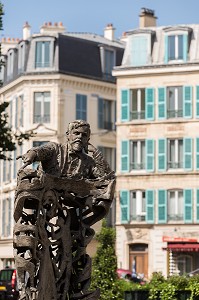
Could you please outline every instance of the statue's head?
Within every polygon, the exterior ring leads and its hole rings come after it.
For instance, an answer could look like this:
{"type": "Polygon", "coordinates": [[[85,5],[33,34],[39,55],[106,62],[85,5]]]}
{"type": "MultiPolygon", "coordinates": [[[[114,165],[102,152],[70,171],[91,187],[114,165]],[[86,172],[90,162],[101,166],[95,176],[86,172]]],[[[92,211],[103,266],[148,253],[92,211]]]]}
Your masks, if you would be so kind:
{"type": "Polygon", "coordinates": [[[84,149],[87,153],[89,138],[90,140],[90,132],[91,134],[90,128],[90,124],[83,120],[76,120],[68,124],[68,129],[66,132],[66,134],[72,150],[76,152],[79,152],[83,150],[84,149]]]}

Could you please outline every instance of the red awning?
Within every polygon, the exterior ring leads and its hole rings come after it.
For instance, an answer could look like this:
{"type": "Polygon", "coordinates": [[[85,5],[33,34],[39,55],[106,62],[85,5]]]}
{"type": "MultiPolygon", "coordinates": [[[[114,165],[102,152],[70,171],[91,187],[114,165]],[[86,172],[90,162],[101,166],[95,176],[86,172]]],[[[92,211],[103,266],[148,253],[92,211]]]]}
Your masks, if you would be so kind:
{"type": "Polygon", "coordinates": [[[183,244],[171,243],[173,244],[168,244],[167,247],[163,248],[163,250],[167,250],[178,252],[182,251],[187,252],[185,251],[189,252],[193,251],[195,252],[199,251],[199,244],[193,244],[189,243],[183,244]]]}

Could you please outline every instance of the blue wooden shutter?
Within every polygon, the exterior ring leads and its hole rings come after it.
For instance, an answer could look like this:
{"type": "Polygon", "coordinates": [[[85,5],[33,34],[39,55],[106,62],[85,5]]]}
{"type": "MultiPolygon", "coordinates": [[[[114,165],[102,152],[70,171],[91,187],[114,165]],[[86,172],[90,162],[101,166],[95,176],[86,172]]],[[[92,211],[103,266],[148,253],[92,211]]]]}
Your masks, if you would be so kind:
{"type": "Polygon", "coordinates": [[[167,65],[168,61],[168,36],[165,36],[165,46],[164,51],[165,49],[164,54],[164,61],[167,65]]]}
{"type": "Polygon", "coordinates": [[[191,223],[192,221],[192,190],[190,189],[186,189],[183,191],[184,195],[184,222],[187,223],[191,223]]]}
{"type": "Polygon", "coordinates": [[[151,139],[147,139],[146,142],[146,170],[149,172],[154,172],[154,140],[151,139]]]}
{"type": "Polygon", "coordinates": [[[196,138],[196,170],[199,170],[199,138],[196,138]]]}
{"type": "Polygon", "coordinates": [[[142,35],[143,36],[133,36],[131,40],[131,62],[132,66],[142,66],[147,64],[148,62],[148,41],[147,37],[142,35]]]}
{"type": "Polygon", "coordinates": [[[121,171],[124,172],[129,172],[129,141],[127,140],[123,141],[121,141],[121,171]]]}
{"type": "Polygon", "coordinates": [[[183,86],[183,117],[188,118],[192,118],[192,87],[188,86],[183,86]]]}
{"type": "Polygon", "coordinates": [[[159,139],[158,142],[158,170],[161,171],[166,171],[167,167],[167,140],[165,139],[159,139]]]}
{"type": "Polygon", "coordinates": [[[196,189],[196,222],[199,222],[199,189],[196,189]]]}
{"type": "Polygon", "coordinates": [[[192,139],[190,138],[184,138],[183,141],[183,152],[184,156],[183,161],[183,166],[185,170],[192,170],[192,139]]]}
{"type": "Polygon", "coordinates": [[[129,121],[130,117],[130,90],[126,89],[121,91],[121,121],[124,122],[125,122],[129,121]]]}
{"type": "Polygon", "coordinates": [[[146,222],[149,223],[154,223],[154,190],[147,190],[146,193],[146,222]]]}
{"type": "Polygon", "coordinates": [[[196,118],[199,118],[199,86],[196,86],[196,118]]]}
{"type": "Polygon", "coordinates": [[[167,117],[167,113],[166,96],[166,88],[162,87],[160,88],[158,88],[158,119],[166,119],[167,117]]]}
{"type": "Polygon", "coordinates": [[[103,100],[102,98],[98,98],[98,128],[103,129],[103,122],[104,124],[103,119],[103,106],[104,108],[103,104],[103,100]]]}
{"type": "Polygon", "coordinates": [[[145,91],[145,98],[146,96],[145,103],[145,107],[146,105],[145,112],[145,118],[148,120],[154,120],[154,88],[146,88],[145,91]]]}
{"type": "Polygon", "coordinates": [[[129,191],[127,190],[121,190],[120,193],[120,199],[121,215],[121,223],[128,223],[130,219],[129,210],[129,191]]]}
{"type": "Polygon", "coordinates": [[[165,190],[158,190],[158,223],[166,223],[167,221],[167,191],[165,190]]]}
{"type": "Polygon", "coordinates": [[[185,63],[187,60],[188,46],[188,35],[186,34],[184,35],[183,36],[183,59],[185,63]]]}

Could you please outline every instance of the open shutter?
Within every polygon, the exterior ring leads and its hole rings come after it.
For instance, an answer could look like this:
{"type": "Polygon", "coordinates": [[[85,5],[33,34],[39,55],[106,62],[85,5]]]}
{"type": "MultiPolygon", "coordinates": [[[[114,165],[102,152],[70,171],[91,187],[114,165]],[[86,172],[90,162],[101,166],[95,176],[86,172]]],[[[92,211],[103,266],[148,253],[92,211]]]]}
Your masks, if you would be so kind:
{"type": "Polygon", "coordinates": [[[196,170],[199,170],[199,138],[196,138],[196,170]]]}
{"type": "Polygon", "coordinates": [[[103,100],[102,98],[98,98],[98,128],[103,129],[103,100]]]}
{"type": "Polygon", "coordinates": [[[164,51],[165,49],[164,54],[164,61],[167,65],[168,61],[168,36],[165,36],[165,46],[164,51]]]}
{"type": "Polygon", "coordinates": [[[192,87],[188,86],[184,86],[183,89],[183,117],[188,118],[192,118],[192,87]]]}
{"type": "Polygon", "coordinates": [[[146,113],[145,118],[148,120],[154,120],[154,88],[146,88],[145,91],[146,98],[145,105],[146,105],[145,110],[145,115],[146,113]]]}
{"type": "Polygon", "coordinates": [[[199,189],[196,189],[196,222],[199,223],[199,189]]]}
{"type": "Polygon", "coordinates": [[[199,86],[196,86],[196,118],[199,118],[199,86]]]}
{"type": "Polygon", "coordinates": [[[124,172],[129,172],[129,141],[127,140],[123,141],[121,141],[121,171],[124,172]]]}
{"type": "Polygon", "coordinates": [[[130,117],[130,90],[126,89],[121,91],[121,121],[124,122],[125,122],[129,121],[130,117]]]}
{"type": "Polygon", "coordinates": [[[146,222],[149,223],[154,223],[154,190],[147,190],[146,193],[146,222]]]}
{"type": "Polygon", "coordinates": [[[154,172],[154,140],[151,139],[147,139],[146,142],[146,170],[149,172],[154,172]]]}
{"type": "Polygon", "coordinates": [[[167,167],[167,140],[165,139],[159,139],[158,142],[158,170],[161,171],[166,171],[167,167]]]}
{"type": "Polygon", "coordinates": [[[165,190],[158,190],[158,223],[166,223],[167,221],[167,191],[165,190]]]}
{"type": "Polygon", "coordinates": [[[129,191],[127,190],[121,190],[120,193],[120,200],[121,216],[121,223],[128,223],[130,218],[129,213],[129,191]]]}
{"type": "Polygon", "coordinates": [[[184,35],[183,36],[183,59],[185,63],[187,60],[188,46],[188,35],[186,34],[184,35]]]}
{"type": "Polygon", "coordinates": [[[183,166],[185,170],[192,170],[192,139],[190,138],[184,138],[183,141],[183,146],[184,154],[183,152],[184,156],[183,161],[183,166]]]}
{"type": "Polygon", "coordinates": [[[184,192],[184,222],[187,223],[191,223],[192,221],[192,190],[190,189],[186,189],[182,192],[184,192]]]}
{"type": "Polygon", "coordinates": [[[167,113],[166,109],[167,111],[166,104],[166,88],[162,87],[160,88],[158,88],[158,119],[166,119],[167,117],[167,113]]]}

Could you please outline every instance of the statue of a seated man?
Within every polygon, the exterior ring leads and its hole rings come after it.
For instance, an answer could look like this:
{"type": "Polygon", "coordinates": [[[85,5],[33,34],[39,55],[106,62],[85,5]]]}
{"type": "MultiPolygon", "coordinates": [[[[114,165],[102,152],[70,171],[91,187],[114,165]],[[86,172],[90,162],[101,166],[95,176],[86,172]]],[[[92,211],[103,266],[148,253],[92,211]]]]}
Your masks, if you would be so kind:
{"type": "Polygon", "coordinates": [[[91,260],[86,251],[86,247],[94,235],[94,230],[90,227],[104,217],[108,212],[114,196],[115,180],[114,174],[100,152],[89,143],[90,135],[90,125],[82,120],[77,120],[69,124],[67,132],[67,143],[61,144],[50,142],[42,146],[32,148],[22,156],[24,166],[18,171],[18,182],[16,191],[14,216],[16,223],[14,230],[14,249],[20,295],[20,299],[58,300],[81,299],[99,299],[99,290],[89,291],[91,276],[91,260]],[[37,171],[25,167],[37,161],[40,163],[37,171]]]}

